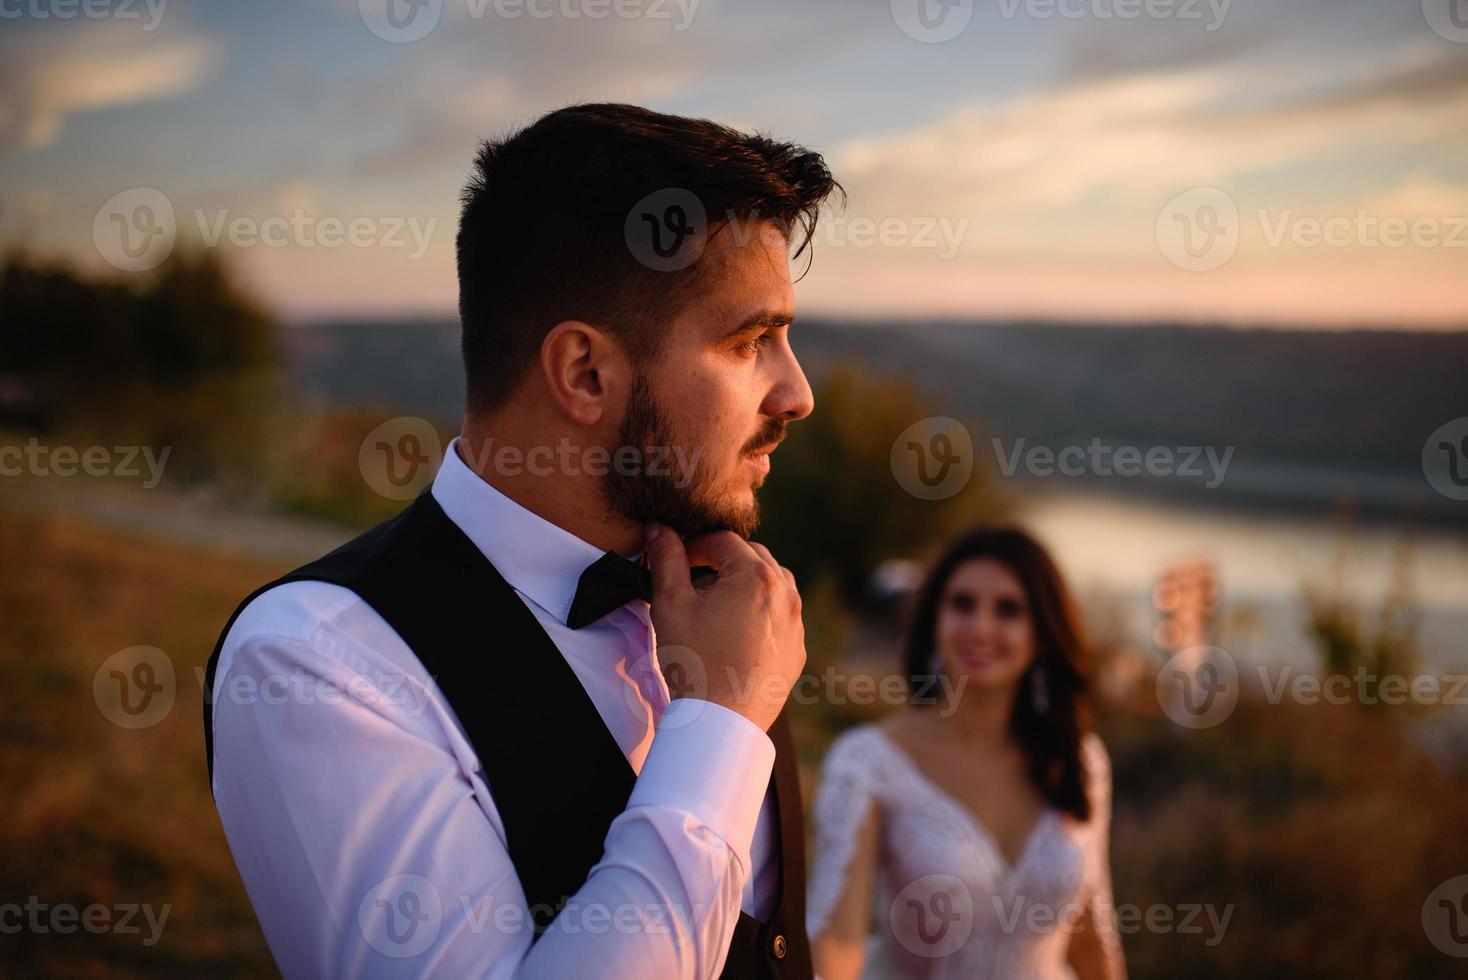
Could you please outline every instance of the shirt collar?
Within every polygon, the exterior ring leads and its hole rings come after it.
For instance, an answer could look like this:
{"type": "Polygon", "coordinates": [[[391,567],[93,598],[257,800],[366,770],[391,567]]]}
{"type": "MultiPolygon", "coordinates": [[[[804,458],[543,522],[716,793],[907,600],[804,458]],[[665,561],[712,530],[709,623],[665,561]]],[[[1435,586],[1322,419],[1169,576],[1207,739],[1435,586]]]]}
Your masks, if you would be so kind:
{"type": "Polygon", "coordinates": [[[566,621],[582,572],[606,552],[522,506],[489,484],[469,467],[459,455],[457,436],[450,444],[430,492],[451,521],[459,527],[509,584],[562,622],[566,621]]]}

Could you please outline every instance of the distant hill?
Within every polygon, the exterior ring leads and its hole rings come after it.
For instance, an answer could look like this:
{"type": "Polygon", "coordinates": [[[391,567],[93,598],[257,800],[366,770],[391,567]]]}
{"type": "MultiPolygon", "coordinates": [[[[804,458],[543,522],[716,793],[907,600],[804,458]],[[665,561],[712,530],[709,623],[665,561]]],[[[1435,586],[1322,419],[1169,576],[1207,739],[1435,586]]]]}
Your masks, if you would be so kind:
{"type": "MultiPolygon", "coordinates": [[[[1468,522],[1468,507],[1435,494],[1422,476],[1421,451],[1427,436],[1445,421],[1468,414],[1468,332],[1329,331],[942,321],[847,323],[803,319],[792,328],[792,342],[814,384],[839,362],[857,360],[876,372],[905,376],[931,395],[936,410],[961,418],[973,430],[978,453],[1012,452],[1015,446],[1086,446],[1097,438],[1106,446],[1235,448],[1224,483],[1205,492],[1200,480],[1111,478],[1103,489],[1190,496],[1207,502],[1319,509],[1348,496],[1368,515],[1399,516],[1410,512],[1430,521],[1468,522]]],[[[463,391],[456,322],[440,319],[379,322],[328,322],[287,330],[289,358],[299,385],[333,402],[368,403],[452,421],[461,413],[463,391]]]]}

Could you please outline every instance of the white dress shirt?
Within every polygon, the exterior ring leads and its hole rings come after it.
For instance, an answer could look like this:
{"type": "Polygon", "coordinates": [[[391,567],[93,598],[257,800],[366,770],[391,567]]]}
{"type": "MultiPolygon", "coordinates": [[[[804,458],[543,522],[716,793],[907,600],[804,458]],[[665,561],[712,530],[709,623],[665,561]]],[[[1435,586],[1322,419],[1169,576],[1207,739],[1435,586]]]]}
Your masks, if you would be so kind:
{"type": "MultiPolygon", "coordinates": [[[[564,625],[580,574],[604,552],[505,497],[461,462],[455,440],[431,489],[436,501],[526,603],[575,673],[638,777],[626,809],[611,823],[600,862],[545,935],[535,943],[526,900],[506,847],[504,828],[475,753],[450,705],[412,652],[376,612],[348,589],[321,582],[290,582],[256,597],[235,621],[222,646],[213,689],[214,795],[228,842],[276,962],[286,977],[713,977],[720,971],[741,909],[765,921],[772,914],[778,873],[773,860],[777,829],[767,791],[775,753],[770,737],[742,715],[710,702],[688,698],[671,703],[657,663],[649,605],[638,598],[578,631],[564,625]]],[[[495,624],[474,621],[471,609],[442,610],[463,623],[464,657],[495,643],[495,624]]]]}

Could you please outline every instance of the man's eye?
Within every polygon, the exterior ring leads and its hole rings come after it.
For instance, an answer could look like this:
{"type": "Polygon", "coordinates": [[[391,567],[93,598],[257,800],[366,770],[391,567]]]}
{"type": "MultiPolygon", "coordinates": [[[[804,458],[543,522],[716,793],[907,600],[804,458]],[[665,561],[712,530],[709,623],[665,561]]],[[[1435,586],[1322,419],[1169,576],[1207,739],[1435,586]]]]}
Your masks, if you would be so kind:
{"type": "Polygon", "coordinates": [[[738,349],[747,353],[756,354],[763,350],[768,341],[768,334],[762,334],[752,340],[740,344],[738,349]]]}

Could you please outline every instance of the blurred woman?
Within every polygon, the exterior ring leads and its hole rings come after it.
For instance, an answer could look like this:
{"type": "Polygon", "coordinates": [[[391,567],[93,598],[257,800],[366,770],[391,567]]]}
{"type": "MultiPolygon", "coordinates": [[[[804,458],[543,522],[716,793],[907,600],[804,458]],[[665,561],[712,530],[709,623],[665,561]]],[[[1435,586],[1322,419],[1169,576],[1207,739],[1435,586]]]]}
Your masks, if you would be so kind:
{"type": "Polygon", "coordinates": [[[1084,642],[1067,587],[1048,553],[1026,533],[1012,528],[979,528],[952,542],[917,593],[904,651],[911,705],[878,723],[858,726],[838,736],[827,755],[812,814],[817,836],[807,912],[817,975],[826,980],[850,980],[859,976],[947,978],[1123,978],[1123,956],[1114,926],[1108,851],[1110,776],[1108,753],[1090,727],[1083,672],[1084,642]]]}

